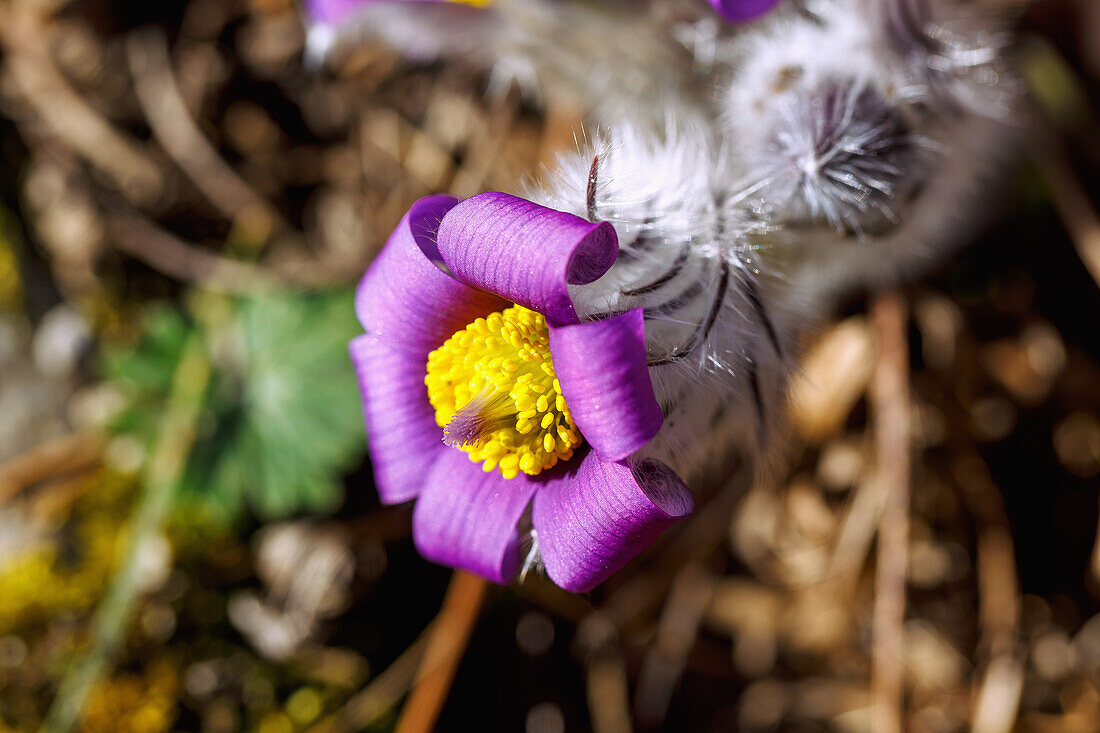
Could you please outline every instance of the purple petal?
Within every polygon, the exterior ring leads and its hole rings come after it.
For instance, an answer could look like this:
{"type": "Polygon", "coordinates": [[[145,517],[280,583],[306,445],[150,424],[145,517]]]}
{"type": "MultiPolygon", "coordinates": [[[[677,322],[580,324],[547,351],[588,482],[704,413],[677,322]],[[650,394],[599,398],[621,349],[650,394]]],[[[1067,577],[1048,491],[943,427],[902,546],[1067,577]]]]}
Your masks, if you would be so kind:
{"type": "Polygon", "coordinates": [[[781,0],[708,0],[715,10],[728,21],[739,23],[750,21],[768,12],[778,4],[781,0]]]}
{"type": "Polygon", "coordinates": [[[627,457],[646,444],[656,435],[662,424],[663,415],[655,397],[647,365],[643,310],[639,308],[604,320],[550,327],[550,347],[555,369],[565,401],[580,432],[602,460],[616,461],[627,457]]]}
{"type": "Polygon", "coordinates": [[[440,269],[436,262],[439,258],[435,243],[436,231],[442,218],[458,202],[455,198],[441,195],[427,197],[416,202],[398,225],[360,282],[356,295],[356,312],[365,330],[392,349],[422,354],[422,366],[426,364],[427,354],[442,345],[445,340],[477,318],[508,307],[507,303],[489,294],[466,286],[440,269]]]}
{"type": "Polygon", "coordinates": [[[599,278],[612,266],[619,251],[614,229],[606,222],[592,223],[571,214],[550,209],[520,198],[497,192],[490,192],[475,196],[456,205],[445,216],[438,230],[439,253],[448,267],[462,281],[543,314],[553,324],[575,323],[578,319],[568,292],[568,285],[586,284],[599,278]]]}
{"type": "Polygon", "coordinates": [[[547,573],[558,586],[574,592],[588,592],[623,566],[677,520],[691,514],[694,509],[693,498],[677,475],[663,463],[651,460],[636,463],[633,468],[623,462],[604,462],[590,451],[573,470],[556,476],[539,489],[533,501],[533,521],[547,573]]]}
{"type": "Polygon", "coordinates": [[[485,472],[462,451],[447,447],[435,462],[427,476],[424,488],[415,505],[413,517],[413,535],[416,546],[424,557],[437,563],[466,570],[497,583],[506,584],[516,575],[520,560],[520,541],[516,527],[538,485],[523,474],[513,479],[505,479],[496,471],[485,472]]]}
{"type": "Polygon", "coordinates": [[[418,354],[389,348],[376,337],[368,334],[357,337],[349,343],[349,352],[358,378],[368,436],[368,445],[380,500],[385,504],[399,503],[414,498],[424,484],[425,474],[440,453],[448,448],[442,444],[442,429],[436,424],[433,410],[428,400],[425,382],[425,362],[418,354]]]}

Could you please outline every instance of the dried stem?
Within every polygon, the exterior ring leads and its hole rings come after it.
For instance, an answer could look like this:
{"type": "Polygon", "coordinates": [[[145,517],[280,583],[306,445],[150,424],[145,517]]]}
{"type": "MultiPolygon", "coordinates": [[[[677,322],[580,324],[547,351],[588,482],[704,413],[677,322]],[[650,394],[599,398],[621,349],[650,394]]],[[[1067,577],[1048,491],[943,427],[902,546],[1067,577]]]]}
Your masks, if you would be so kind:
{"type": "Polygon", "coordinates": [[[1015,727],[1023,690],[1024,662],[1019,643],[1019,631],[1021,603],[1014,548],[1002,497],[985,462],[977,452],[968,446],[960,448],[954,460],[955,481],[965,502],[978,524],[977,568],[979,597],[979,614],[984,662],[984,670],[973,694],[972,730],[978,733],[1007,733],[1015,727]]]}
{"type": "Polygon", "coordinates": [[[714,578],[698,563],[689,563],[680,571],[672,585],[658,624],[656,638],[643,659],[635,699],[635,713],[640,726],[647,728],[657,727],[665,721],[672,696],[686,666],[689,655],[695,644],[701,622],[710,605],[714,587],[714,578]]]}
{"type": "Polygon", "coordinates": [[[478,618],[487,587],[485,580],[462,571],[455,570],[429,640],[415,686],[401,713],[395,729],[396,733],[426,733],[432,730],[445,702],[459,664],[478,618]]]}
{"type": "Polygon", "coordinates": [[[600,733],[627,733],[632,729],[626,669],[618,634],[654,610],[666,596],[670,585],[676,584],[689,594],[676,603],[676,608],[666,608],[665,636],[672,665],[665,664],[660,671],[673,673],[659,675],[658,686],[675,683],[682,669],[680,657],[684,644],[681,631],[685,617],[689,626],[700,622],[706,606],[696,607],[699,596],[697,563],[710,554],[727,536],[731,514],[738,498],[744,494],[752,479],[752,468],[744,462],[731,467],[723,487],[666,545],[646,571],[638,573],[617,589],[600,608],[590,613],[580,621],[577,633],[577,648],[585,657],[586,689],[594,729],[600,733]],[[694,567],[684,580],[685,565],[694,567]]]}
{"type": "Polygon", "coordinates": [[[181,240],[146,218],[136,214],[115,214],[108,219],[115,247],[165,274],[184,282],[194,283],[208,290],[224,293],[237,294],[251,293],[279,285],[281,279],[263,268],[230,259],[181,240]]]}
{"type": "Polygon", "coordinates": [[[1,3],[0,8],[0,40],[6,52],[6,71],[13,89],[51,131],[70,148],[108,176],[129,199],[140,206],[147,206],[159,197],[163,187],[163,178],[160,168],[140,147],[137,142],[113,126],[79,95],[57,69],[47,53],[50,46],[38,14],[24,4],[1,3]]]}
{"type": "Polygon", "coordinates": [[[210,375],[210,365],[199,337],[193,335],[186,344],[173,378],[172,388],[156,444],[142,473],[142,490],[130,524],[130,536],[125,556],[96,610],[91,629],[91,646],[61,681],[57,695],[46,717],[42,730],[46,733],[64,733],[71,730],[78,719],[89,691],[123,640],[139,590],[139,579],[143,550],[159,530],[175,495],[177,485],[194,442],[197,421],[210,375]]]}
{"type": "Polygon", "coordinates": [[[630,733],[632,726],[630,717],[628,681],[623,655],[618,646],[608,646],[592,655],[586,665],[586,690],[594,733],[630,733]]]}
{"type": "Polygon", "coordinates": [[[262,216],[269,227],[280,220],[278,213],[238,175],[219,155],[214,147],[204,136],[192,117],[182,96],[171,66],[166,39],[160,30],[143,30],[131,34],[126,41],[127,58],[134,81],[134,91],[155,138],[208,200],[232,221],[245,216],[262,216]]]}
{"type": "Polygon", "coordinates": [[[869,390],[869,396],[875,431],[877,476],[885,493],[885,500],[879,526],[873,625],[872,673],[873,717],[872,729],[880,733],[901,733],[904,729],[903,655],[909,532],[910,476],[910,419],[908,359],[905,304],[895,291],[878,296],[872,306],[871,319],[880,339],[880,353],[869,390]]]}
{"type": "Polygon", "coordinates": [[[0,504],[32,486],[65,474],[89,469],[100,461],[104,446],[103,437],[97,433],[79,432],[52,439],[8,460],[0,466],[0,504]]]}
{"type": "Polygon", "coordinates": [[[373,679],[367,687],[352,697],[340,711],[309,729],[309,733],[349,733],[362,730],[370,726],[397,703],[407,692],[412,683],[436,627],[433,621],[420,635],[391,665],[373,679]]]}
{"type": "Polygon", "coordinates": [[[245,295],[271,289],[305,290],[345,285],[352,273],[362,272],[362,263],[350,264],[311,258],[286,262],[271,266],[232,259],[207,248],[181,239],[140,214],[120,211],[108,215],[107,220],[115,247],[168,277],[199,286],[203,289],[220,293],[245,295]]]}
{"type": "Polygon", "coordinates": [[[1035,160],[1050,186],[1054,205],[1072,240],[1078,255],[1096,282],[1100,286],[1100,217],[1091,202],[1088,195],[1072,170],[1063,150],[1058,145],[1051,145],[1035,155],[1035,160]]]}

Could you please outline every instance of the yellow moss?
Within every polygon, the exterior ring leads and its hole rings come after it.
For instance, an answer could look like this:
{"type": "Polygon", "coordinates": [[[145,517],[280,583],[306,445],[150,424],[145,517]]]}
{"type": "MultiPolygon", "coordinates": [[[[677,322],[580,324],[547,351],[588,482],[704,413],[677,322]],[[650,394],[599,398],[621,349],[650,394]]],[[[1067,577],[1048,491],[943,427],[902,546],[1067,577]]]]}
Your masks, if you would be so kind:
{"type": "Polygon", "coordinates": [[[167,660],[157,660],[149,665],[143,676],[125,673],[99,680],[90,691],[81,721],[76,729],[81,733],[158,733],[169,729],[175,718],[176,704],[180,690],[179,675],[167,660]]]}
{"type": "Polygon", "coordinates": [[[7,559],[0,567],[0,634],[17,631],[23,624],[46,621],[62,613],[85,612],[92,608],[102,593],[116,565],[118,549],[124,539],[121,518],[128,516],[134,486],[131,479],[106,472],[88,479],[93,483],[73,507],[70,524],[58,529],[58,537],[68,537],[72,545],[64,560],[59,558],[60,540],[53,539],[28,547],[21,553],[7,559]]]}
{"type": "Polygon", "coordinates": [[[18,270],[15,254],[9,241],[4,238],[0,238],[0,310],[16,310],[22,302],[22,285],[18,270]]]}

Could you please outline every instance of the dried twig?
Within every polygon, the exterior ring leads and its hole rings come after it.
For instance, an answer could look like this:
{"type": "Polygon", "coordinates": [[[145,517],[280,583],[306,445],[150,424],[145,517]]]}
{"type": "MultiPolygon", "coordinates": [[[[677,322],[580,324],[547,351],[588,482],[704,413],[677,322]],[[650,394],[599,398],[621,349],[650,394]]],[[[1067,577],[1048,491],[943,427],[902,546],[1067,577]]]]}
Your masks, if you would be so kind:
{"type": "Polygon", "coordinates": [[[395,728],[396,733],[426,733],[433,730],[478,617],[488,584],[484,579],[456,569],[453,575],[428,643],[414,689],[405,705],[395,728]]]}
{"type": "Polygon", "coordinates": [[[104,438],[97,433],[79,432],[52,439],[8,460],[0,466],[0,504],[33,485],[69,473],[90,469],[100,461],[104,447],[104,438]]]}
{"type": "Polygon", "coordinates": [[[158,30],[145,30],[132,33],[126,40],[127,59],[134,81],[134,91],[156,139],[207,199],[233,221],[246,216],[263,216],[268,228],[281,220],[278,212],[233,171],[204,136],[188,110],[175,79],[164,34],[158,30]]]}
{"type": "Polygon", "coordinates": [[[660,619],[655,640],[648,650],[641,667],[635,700],[635,712],[639,724],[648,728],[655,727],[664,722],[673,693],[687,663],[687,658],[695,644],[701,622],[710,604],[714,589],[714,578],[697,563],[690,563],[683,568],[674,581],[660,619]]]}
{"type": "MultiPolygon", "coordinates": [[[[632,729],[625,663],[619,643],[619,633],[653,611],[688,563],[697,562],[712,552],[727,536],[731,514],[737,499],[744,494],[752,478],[752,468],[744,463],[734,466],[721,490],[666,544],[656,560],[645,571],[636,574],[613,593],[602,606],[581,620],[577,633],[577,648],[585,658],[586,686],[594,729],[603,733],[624,733],[632,729]]],[[[688,615],[697,615],[696,627],[706,609],[706,603],[688,615]]],[[[674,685],[679,672],[671,676],[674,685]]]]}
{"type": "Polygon", "coordinates": [[[146,218],[136,214],[116,214],[107,219],[117,248],[165,274],[182,281],[200,285],[208,290],[237,294],[249,293],[278,286],[281,282],[274,274],[260,267],[229,259],[181,240],[146,218]]]}
{"type": "Polygon", "coordinates": [[[1061,148],[1055,145],[1050,145],[1034,155],[1034,160],[1044,175],[1051,189],[1053,202],[1072,240],[1078,255],[1096,282],[1100,286],[1100,217],[1073,171],[1061,148]]]}
{"type": "Polygon", "coordinates": [[[471,196],[484,189],[486,180],[498,173],[501,140],[505,139],[516,120],[519,110],[518,100],[513,94],[500,100],[494,114],[490,118],[489,125],[470,141],[465,163],[453,178],[450,189],[452,194],[459,197],[471,196]]]}
{"type": "Polygon", "coordinates": [[[309,733],[348,733],[366,728],[397,703],[417,678],[417,688],[406,704],[399,727],[406,726],[406,730],[430,730],[441,708],[477,617],[486,588],[485,580],[456,570],[439,614],[411,645],[384,671],[373,679],[367,687],[352,697],[340,711],[312,727],[309,733]]]}
{"type": "Polygon", "coordinates": [[[971,730],[975,733],[1008,733],[1014,729],[1024,682],[1024,670],[1021,662],[1008,654],[993,659],[987,668],[982,678],[982,682],[977,694],[972,726],[971,730]]]}
{"type": "Polygon", "coordinates": [[[322,288],[345,285],[353,275],[361,273],[364,264],[311,258],[303,258],[268,266],[231,259],[202,246],[185,241],[164,229],[148,218],[136,213],[119,211],[109,215],[107,221],[115,247],[169,277],[216,292],[232,294],[250,294],[274,288],[296,290],[322,288]]]}
{"type": "Polygon", "coordinates": [[[629,700],[628,678],[623,655],[615,628],[607,617],[597,612],[587,617],[578,631],[579,645],[588,650],[585,659],[586,694],[594,733],[629,733],[632,729],[629,700]]]}
{"type": "Polygon", "coordinates": [[[854,491],[834,541],[827,575],[853,585],[857,582],[883,513],[888,497],[878,476],[873,471],[868,475],[862,476],[854,491]]]}
{"type": "Polygon", "coordinates": [[[160,168],[140,147],[138,143],[112,125],[90,106],[70,85],[56,68],[48,54],[49,44],[40,20],[35,12],[25,4],[2,3],[0,7],[0,41],[6,51],[6,70],[14,91],[65,144],[108,176],[129,199],[140,206],[148,206],[159,197],[163,187],[163,178],[160,168]]]}
{"type": "Polygon", "coordinates": [[[975,690],[972,730],[982,733],[1006,733],[1014,728],[1023,689],[1024,671],[1019,649],[1020,595],[1013,542],[1001,496],[983,459],[971,448],[964,447],[954,461],[955,479],[970,510],[979,525],[977,568],[983,650],[988,661],[975,690]]]}
{"type": "Polygon", "coordinates": [[[394,706],[409,689],[436,627],[433,621],[420,635],[391,665],[373,679],[368,686],[351,698],[339,712],[310,728],[309,733],[349,733],[367,728],[394,706]]]}
{"type": "Polygon", "coordinates": [[[908,361],[905,306],[900,295],[892,292],[880,295],[872,305],[871,320],[879,336],[880,353],[869,391],[876,441],[877,480],[882,482],[886,497],[879,526],[873,625],[872,671],[873,717],[872,729],[880,733],[901,733],[904,729],[903,655],[909,532],[910,472],[910,424],[908,361]]]}
{"type": "Polygon", "coordinates": [[[629,733],[632,729],[629,712],[629,700],[626,669],[621,651],[616,649],[599,652],[586,667],[586,689],[594,733],[629,733]]]}

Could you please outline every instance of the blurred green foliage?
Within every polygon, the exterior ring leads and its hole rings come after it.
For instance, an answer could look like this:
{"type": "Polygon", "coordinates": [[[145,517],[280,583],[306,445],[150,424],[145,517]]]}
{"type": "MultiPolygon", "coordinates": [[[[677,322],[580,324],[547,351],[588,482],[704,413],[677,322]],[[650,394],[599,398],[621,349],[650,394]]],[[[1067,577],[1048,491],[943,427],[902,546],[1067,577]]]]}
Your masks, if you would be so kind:
{"type": "Polygon", "coordinates": [[[111,423],[112,430],[146,441],[153,436],[186,340],[198,328],[214,369],[194,444],[182,481],[179,500],[197,502],[215,517],[232,522],[248,507],[262,520],[278,519],[297,513],[329,513],[342,501],[342,474],[360,462],[365,441],[354,373],[347,354],[346,342],[360,331],[355,318],[350,290],[319,294],[267,294],[231,299],[204,293],[192,299],[191,316],[167,305],[152,307],[145,314],[141,336],[134,345],[106,351],[103,374],[127,396],[127,407],[111,423]]]}

